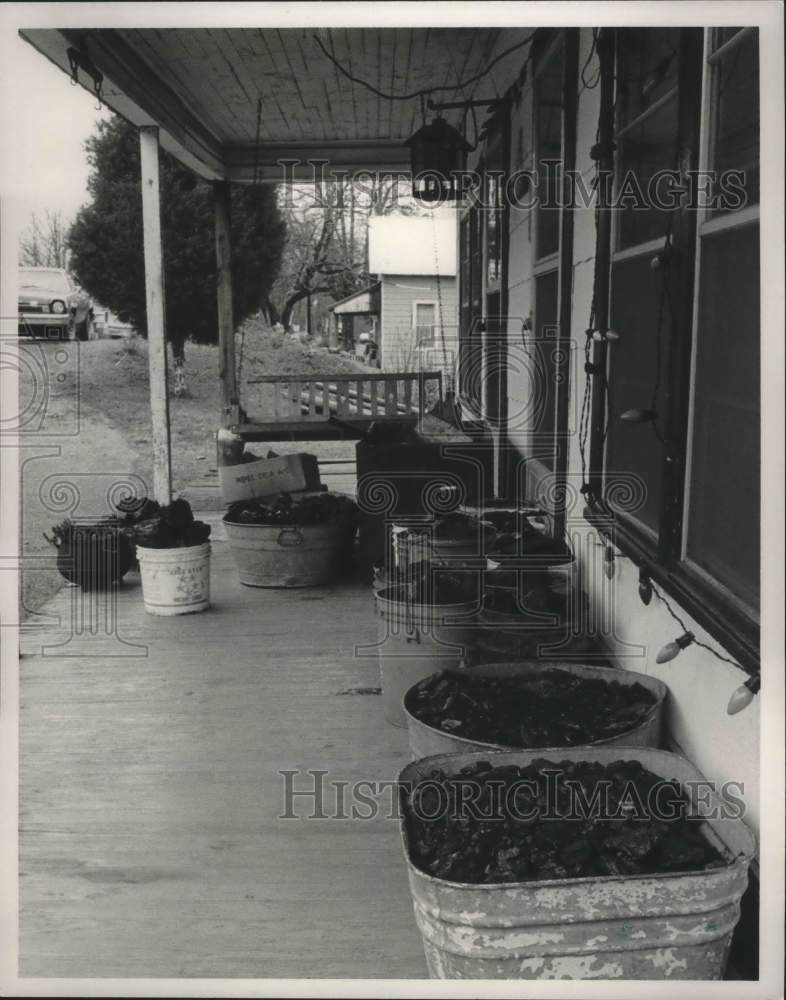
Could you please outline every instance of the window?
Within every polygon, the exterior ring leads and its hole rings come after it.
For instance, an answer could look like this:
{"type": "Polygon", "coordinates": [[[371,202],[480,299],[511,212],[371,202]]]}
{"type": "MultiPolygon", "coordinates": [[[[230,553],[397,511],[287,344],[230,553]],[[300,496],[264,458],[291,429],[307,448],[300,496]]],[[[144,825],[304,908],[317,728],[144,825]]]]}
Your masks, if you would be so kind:
{"type": "Polygon", "coordinates": [[[610,282],[610,326],[620,337],[608,347],[606,421],[597,421],[596,440],[604,457],[605,506],[616,514],[619,544],[652,567],[653,575],[742,663],[754,667],[758,658],[760,421],[758,42],[756,29],[627,29],[617,32],[616,200],[610,282]],[[656,170],[676,170],[689,195],[673,207],[662,204],[635,207],[621,195],[638,190],[651,195],[656,170]],[[637,508],[615,509],[612,486],[622,476],[635,476],[644,487],[637,508]],[[687,178],[705,177],[699,198],[687,178]]]}
{"type": "Polygon", "coordinates": [[[712,128],[707,138],[707,166],[720,179],[725,171],[741,170],[743,202],[734,212],[714,204],[706,210],[698,229],[697,321],[694,364],[696,375],[692,398],[685,552],[686,560],[732,595],[754,617],[759,613],[760,406],[759,375],[760,353],[758,107],[758,37],[754,30],[710,34],[709,93],[705,96],[712,128]]]}
{"type": "Polygon", "coordinates": [[[437,304],[433,301],[419,301],[413,303],[413,324],[415,335],[415,346],[433,346],[436,342],[435,334],[437,321],[436,316],[437,304]]]}
{"type": "Polygon", "coordinates": [[[459,390],[463,399],[478,417],[481,411],[482,314],[483,258],[481,209],[476,205],[471,205],[462,218],[460,225],[460,260],[459,264],[460,284],[459,347],[459,390]]]}
{"type": "MultiPolygon", "coordinates": [[[[533,91],[533,137],[538,189],[534,220],[532,329],[524,338],[531,396],[526,450],[528,461],[527,486],[528,496],[540,497],[541,484],[553,483],[545,492],[554,497],[553,478],[564,476],[566,465],[567,413],[570,330],[572,255],[572,214],[562,208],[563,168],[571,170],[575,162],[576,75],[578,62],[578,41],[576,31],[556,32],[541,43],[535,61],[533,91]]],[[[559,512],[555,509],[554,530],[559,533],[559,512]]]]}

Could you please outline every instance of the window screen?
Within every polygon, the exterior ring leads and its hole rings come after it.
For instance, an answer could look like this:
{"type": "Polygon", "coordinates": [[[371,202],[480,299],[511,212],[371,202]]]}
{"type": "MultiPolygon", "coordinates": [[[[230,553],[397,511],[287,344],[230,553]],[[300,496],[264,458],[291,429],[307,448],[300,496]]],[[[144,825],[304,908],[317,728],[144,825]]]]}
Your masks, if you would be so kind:
{"type": "Polygon", "coordinates": [[[649,254],[616,263],[613,272],[611,308],[612,326],[621,338],[610,347],[610,383],[606,474],[608,482],[620,481],[620,476],[633,475],[639,477],[645,488],[642,507],[629,515],[654,532],[658,529],[662,479],[663,447],[651,423],[630,423],[619,419],[627,410],[651,408],[654,394],[657,387],[656,410],[662,418],[655,427],[660,427],[667,408],[667,388],[664,370],[666,349],[670,335],[669,309],[664,294],[664,270],[651,270],[649,254]]]}
{"type": "Polygon", "coordinates": [[[537,276],[535,280],[535,321],[536,327],[533,389],[537,397],[537,403],[533,408],[535,441],[539,443],[536,452],[546,466],[553,471],[554,465],[553,436],[556,424],[556,355],[559,346],[558,331],[559,303],[558,299],[559,281],[558,271],[554,270],[537,276]],[[551,447],[543,448],[547,442],[551,447]]]}
{"type": "Polygon", "coordinates": [[[562,154],[563,68],[564,60],[563,48],[561,44],[536,77],[535,88],[536,145],[539,207],[536,213],[536,253],[538,260],[557,252],[559,245],[559,188],[560,178],[558,166],[553,161],[560,161],[562,154]]]}
{"type": "Polygon", "coordinates": [[[690,472],[690,500],[686,555],[754,609],[758,610],[759,588],[760,425],[759,370],[760,358],[759,225],[751,225],[703,238],[702,248],[693,432],[693,451],[690,472]]]}

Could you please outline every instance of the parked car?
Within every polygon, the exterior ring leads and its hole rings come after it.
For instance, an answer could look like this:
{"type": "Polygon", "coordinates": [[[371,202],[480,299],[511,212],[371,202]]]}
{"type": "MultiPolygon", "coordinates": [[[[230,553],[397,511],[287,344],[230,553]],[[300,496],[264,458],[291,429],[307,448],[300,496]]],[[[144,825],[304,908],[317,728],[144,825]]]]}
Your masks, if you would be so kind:
{"type": "Polygon", "coordinates": [[[96,337],[93,303],[90,298],[75,286],[64,268],[22,267],[19,271],[19,290],[18,299],[19,315],[18,330],[20,335],[41,336],[53,339],[69,339],[88,340],[96,337]]]}

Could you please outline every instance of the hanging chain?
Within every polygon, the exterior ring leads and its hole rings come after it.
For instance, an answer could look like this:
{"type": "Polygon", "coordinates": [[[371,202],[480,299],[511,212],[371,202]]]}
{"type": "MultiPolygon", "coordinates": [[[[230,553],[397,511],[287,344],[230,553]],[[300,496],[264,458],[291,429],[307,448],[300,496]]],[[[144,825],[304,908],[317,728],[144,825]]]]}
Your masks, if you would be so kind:
{"type": "Polygon", "coordinates": [[[443,306],[441,280],[439,264],[438,242],[436,220],[432,211],[431,215],[435,262],[436,281],[438,305],[438,315],[437,315],[443,359],[443,368],[447,377],[449,377],[451,384],[446,387],[446,394],[449,388],[452,392],[452,374],[447,376],[448,362],[448,356],[445,337],[443,318],[443,306]]]}
{"type": "Polygon", "coordinates": [[[253,181],[255,185],[259,182],[259,173],[260,169],[259,164],[260,144],[262,109],[262,99],[260,95],[257,100],[256,123],[254,154],[253,181]]]}
{"type": "MultiPolygon", "coordinates": [[[[260,167],[259,163],[260,151],[260,142],[262,111],[262,99],[260,95],[257,100],[255,142],[252,184],[257,185],[260,180],[260,167]]],[[[244,359],[245,336],[246,324],[243,324],[241,328],[240,344],[236,376],[236,384],[238,387],[242,385],[242,378],[244,359]]],[[[240,391],[238,388],[238,395],[240,391]]]]}

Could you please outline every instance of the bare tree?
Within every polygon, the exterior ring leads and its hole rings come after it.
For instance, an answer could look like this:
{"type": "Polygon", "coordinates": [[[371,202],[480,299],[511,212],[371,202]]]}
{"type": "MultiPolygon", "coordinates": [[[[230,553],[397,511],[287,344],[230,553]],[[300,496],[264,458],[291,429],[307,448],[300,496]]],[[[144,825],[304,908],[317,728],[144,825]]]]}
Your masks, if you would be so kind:
{"type": "Polygon", "coordinates": [[[67,244],[66,239],[69,226],[64,220],[60,210],[51,211],[46,210],[41,218],[33,211],[29,224],[20,237],[19,252],[19,266],[65,268],[67,263],[67,244]]]}
{"type": "Polygon", "coordinates": [[[290,327],[293,309],[298,302],[314,294],[329,293],[338,298],[348,295],[368,282],[368,220],[371,215],[416,214],[421,210],[413,200],[409,183],[400,179],[369,174],[363,177],[331,176],[330,180],[310,185],[295,185],[281,192],[281,208],[287,222],[287,239],[280,271],[265,309],[270,323],[280,322],[286,330],[290,327]]]}

